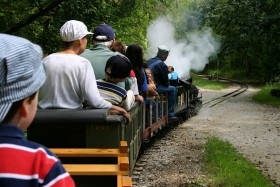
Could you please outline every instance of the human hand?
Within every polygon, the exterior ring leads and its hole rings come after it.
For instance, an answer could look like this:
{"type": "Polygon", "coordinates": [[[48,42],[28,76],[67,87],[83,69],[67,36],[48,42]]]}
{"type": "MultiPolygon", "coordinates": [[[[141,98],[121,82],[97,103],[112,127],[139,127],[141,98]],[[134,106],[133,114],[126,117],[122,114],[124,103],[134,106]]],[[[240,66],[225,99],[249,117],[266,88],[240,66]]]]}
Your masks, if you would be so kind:
{"type": "Polygon", "coordinates": [[[118,106],[112,105],[111,109],[110,110],[110,114],[115,115],[124,115],[124,118],[125,116],[127,122],[125,123],[130,123],[131,119],[130,120],[130,115],[125,109],[118,106]]]}
{"type": "Polygon", "coordinates": [[[144,102],[144,98],[140,95],[137,95],[136,97],[135,95],[135,101],[140,101],[138,102],[142,103],[144,102]]]}

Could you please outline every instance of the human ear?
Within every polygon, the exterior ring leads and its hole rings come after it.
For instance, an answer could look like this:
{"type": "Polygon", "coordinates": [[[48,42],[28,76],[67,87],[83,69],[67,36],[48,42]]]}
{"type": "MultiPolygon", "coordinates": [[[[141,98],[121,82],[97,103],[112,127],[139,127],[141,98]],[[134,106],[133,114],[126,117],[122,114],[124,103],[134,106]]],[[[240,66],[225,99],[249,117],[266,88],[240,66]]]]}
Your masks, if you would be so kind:
{"type": "Polygon", "coordinates": [[[27,117],[28,111],[28,98],[25,98],[21,104],[19,108],[19,112],[22,117],[27,117]]]}

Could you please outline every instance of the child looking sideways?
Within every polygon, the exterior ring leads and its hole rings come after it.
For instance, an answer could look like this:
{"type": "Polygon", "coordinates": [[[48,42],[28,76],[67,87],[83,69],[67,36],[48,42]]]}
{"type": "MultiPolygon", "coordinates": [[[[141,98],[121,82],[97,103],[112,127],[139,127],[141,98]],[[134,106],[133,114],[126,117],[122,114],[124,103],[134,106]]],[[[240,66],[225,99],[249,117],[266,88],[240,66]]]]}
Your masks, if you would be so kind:
{"type": "Polygon", "coordinates": [[[61,163],[56,156],[45,147],[34,142],[28,141],[25,139],[23,130],[27,129],[31,123],[37,111],[38,91],[46,79],[45,73],[41,62],[42,58],[42,51],[40,47],[23,38],[18,37],[5,34],[0,34],[0,186],[11,187],[36,187],[41,186],[64,187],[74,187],[75,185],[73,180],[63,167],[61,163]]]}

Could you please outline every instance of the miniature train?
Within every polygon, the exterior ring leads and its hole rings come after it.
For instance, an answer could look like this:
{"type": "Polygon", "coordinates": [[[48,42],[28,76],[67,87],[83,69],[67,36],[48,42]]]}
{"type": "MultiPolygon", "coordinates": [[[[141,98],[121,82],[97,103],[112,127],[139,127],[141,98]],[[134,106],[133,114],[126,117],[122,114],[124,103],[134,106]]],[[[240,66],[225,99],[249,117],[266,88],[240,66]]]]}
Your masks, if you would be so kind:
{"type": "MultiPolygon", "coordinates": [[[[119,141],[126,141],[128,146],[129,166],[130,175],[131,175],[140,150],[143,143],[151,138],[164,127],[170,125],[167,113],[168,98],[166,95],[162,95],[154,101],[157,103],[155,108],[150,105],[135,103],[131,110],[130,109],[131,120],[129,124],[127,124],[125,118],[120,115],[110,115],[108,110],[104,109],[38,109],[37,113],[34,120],[31,125],[27,130],[27,137],[28,139],[42,144],[49,148],[119,148],[119,141]]],[[[193,85],[191,80],[180,80],[176,87],[177,87],[177,100],[175,110],[175,115],[179,118],[179,122],[184,121],[196,114],[202,105],[202,93],[193,85]]]]}

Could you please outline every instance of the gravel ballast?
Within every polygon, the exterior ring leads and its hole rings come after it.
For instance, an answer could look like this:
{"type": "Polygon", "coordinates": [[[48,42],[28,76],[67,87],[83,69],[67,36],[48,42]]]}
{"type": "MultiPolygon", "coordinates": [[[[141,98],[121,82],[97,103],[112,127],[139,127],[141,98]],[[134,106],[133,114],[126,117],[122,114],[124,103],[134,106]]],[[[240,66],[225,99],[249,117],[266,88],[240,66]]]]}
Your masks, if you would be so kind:
{"type": "MultiPolygon", "coordinates": [[[[267,176],[271,179],[275,186],[280,186],[280,109],[256,103],[252,100],[252,95],[258,90],[250,86],[249,89],[244,93],[212,108],[202,107],[198,115],[195,116],[178,126],[162,138],[159,138],[155,143],[155,148],[149,149],[145,151],[139,162],[141,166],[139,170],[133,176],[133,186],[145,187],[160,186],[191,186],[191,184],[195,186],[207,186],[211,183],[211,179],[206,175],[202,169],[201,156],[203,152],[203,144],[208,136],[215,136],[230,142],[245,157],[253,163],[267,176]]],[[[236,88],[234,87],[220,91],[202,90],[203,102],[222,95],[236,88]]]]}

